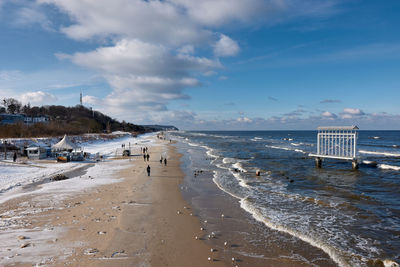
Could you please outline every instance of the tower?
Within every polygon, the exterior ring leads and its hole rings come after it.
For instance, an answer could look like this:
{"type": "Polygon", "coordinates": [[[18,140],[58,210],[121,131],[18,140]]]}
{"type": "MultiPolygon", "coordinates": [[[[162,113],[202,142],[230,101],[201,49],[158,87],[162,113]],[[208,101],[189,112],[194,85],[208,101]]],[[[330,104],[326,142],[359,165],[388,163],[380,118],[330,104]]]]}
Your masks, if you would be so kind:
{"type": "Polygon", "coordinates": [[[80,94],[80,104],[82,107],[82,91],[80,94]]]}

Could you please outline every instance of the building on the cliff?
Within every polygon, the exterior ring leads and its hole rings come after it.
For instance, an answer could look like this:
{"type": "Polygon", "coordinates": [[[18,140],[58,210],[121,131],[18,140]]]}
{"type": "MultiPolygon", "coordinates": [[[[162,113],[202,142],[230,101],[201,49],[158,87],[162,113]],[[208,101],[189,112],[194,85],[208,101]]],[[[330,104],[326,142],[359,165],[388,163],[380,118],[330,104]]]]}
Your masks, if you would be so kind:
{"type": "Polygon", "coordinates": [[[50,119],[49,116],[45,115],[37,116],[27,116],[23,114],[15,114],[1,113],[0,116],[0,125],[15,124],[21,122],[25,124],[30,125],[38,123],[48,123],[50,119]]]}

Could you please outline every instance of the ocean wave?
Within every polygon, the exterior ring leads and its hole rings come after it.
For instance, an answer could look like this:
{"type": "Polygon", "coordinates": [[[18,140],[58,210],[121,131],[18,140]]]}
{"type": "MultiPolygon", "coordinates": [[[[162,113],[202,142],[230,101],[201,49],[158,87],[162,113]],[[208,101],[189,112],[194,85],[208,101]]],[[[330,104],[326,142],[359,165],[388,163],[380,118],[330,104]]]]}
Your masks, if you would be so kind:
{"type": "Polygon", "coordinates": [[[303,145],[303,143],[289,143],[293,146],[299,146],[303,145]]]}
{"type": "Polygon", "coordinates": [[[400,171],[400,166],[396,166],[385,164],[378,164],[378,166],[377,164],[378,168],[388,170],[393,170],[400,171]]]}
{"type": "Polygon", "coordinates": [[[195,147],[199,147],[202,145],[198,144],[189,142],[186,143],[189,145],[195,147]]]}
{"type": "Polygon", "coordinates": [[[266,147],[276,149],[278,149],[290,151],[291,149],[286,147],[282,147],[276,146],[266,145],[266,147]]]}
{"type": "Polygon", "coordinates": [[[303,151],[305,150],[298,149],[294,149],[286,147],[284,147],[276,146],[266,145],[266,147],[275,149],[279,149],[288,151],[292,151],[306,154],[308,152],[303,151]]]}
{"type": "Polygon", "coordinates": [[[315,238],[309,236],[301,232],[283,225],[278,224],[268,219],[254,206],[245,198],[240,200],[240,206],[245,210],[251,214],[256,220],[262,222],[268,227],[275,230],[287,233],[302,240],[303,241],[313,246],[321,249],[330,256],[331,259],[341,266],[352,266],[343,258],[343,252],[331,246],[322,240],[315,238]]]}
{"type": "Polygon", "coordinates": [[[243,164],[242,166],[241,162],[237,162],[233,164],[232,167],[239,170],[239,171],[243,172],[247,172],[247,170],[243,168],[243,164]]]}
{"type": "Polygon", "coordinates": [[[236,163],[237,161],[237,159],[231,158],[230,158],[226,157],[228,158],[223,158],[222,162],[226,164],[229,163],[236,163]]]}
{"type": "MultiPolygon", "coordinates": [[[[243,196],[241,196],[238,194],[236,194],[230,190],[224,187],[220,181],[222,181],[221,179],[221,175],[216,171],[214,171],[213,180],[214,183],[219,189],[235,198],[239,199],[239,200],[243,198],[243,196]]],[[[246,186],[245,186],[241,188],[246,188],[246,186]]]]}
{"type": "Polygon", "coordinates": [[[365,154],[378,155],[392,157],[400,157],[400,154],[396,153],[386,152],[368,151],[364,150],[359,150],[358,152],[362,154],[365,154]]]}

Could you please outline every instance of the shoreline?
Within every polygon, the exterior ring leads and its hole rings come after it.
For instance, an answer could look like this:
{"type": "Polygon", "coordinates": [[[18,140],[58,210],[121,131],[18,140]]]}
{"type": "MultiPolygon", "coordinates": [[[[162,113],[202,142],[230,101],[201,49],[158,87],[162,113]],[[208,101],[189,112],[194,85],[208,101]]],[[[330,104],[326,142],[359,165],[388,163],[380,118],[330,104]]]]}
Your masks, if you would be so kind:
{"type": "MultiPolygon", "coordinates": [[[[201,147],[183,160],[183,164],[187,177],[184,184],[185,190],[183,190],[184,198],[190,202],[194,208],[200,212],[201,222],[204,225],[209,225],[213,231],[228,241],[232,246],[226,249],[221,239],[211,239],[207,241],[210,245],[218,247],[225,253],[221,257],[227,262],[233,257],[242,261],[241,265],[250,266],[339,266],[325,251],[287,233],[270,228],[263,223],[255,219],[253,215],[241,207],[240,198],[235,197],[221,189],[214,180],[215,176],[215,170],[213,166],[209,164],[210,159],[206,152],[201,152],[201,147]],[[224,214],[224,219],[221,218],[221,214],[224,214]],[[197,169],[197,173],[193,172],[197,169]]],[[[188,148],[184,145],[180,148],[184,151],[188,148]]],[[[190,149],[194,149],[191,145],[190,149]]]]}
{"type": "MultiPolygon", "coordinates": [[[[217,251],[211,252],[211,247],[204,242],[195,239],[195,236],[203,237],[206,231],[201,231],[199,220],[192,210],[182,196],[179,186],[185,178],[180,166],[180,157],[175,148],[165,142],[158,141],[149,148],[150,155],[151,177],[144,173],[147,162],[142,161],[141,157],[136,157],[127,163],[128,166],[118,171],[117,182],[85,189],[75,192],[57,202],[57,193],[49,193],[53,196],[39,195],[34,192],[27,192],[21,197],[12,199],[4,203],[1,208],[2,220],[13,214],[22,215],[24,223],[2,233],[0,239],[7,238],[10,242],[0,245],[0,262],[6,266],[30,266],[34,264],[49,264],[53,266],[121,266],[141,264],[159,266],[202,266],[209,264],[208,256],[215,266],[225,266],[217,251]],[[164,166],[159,163],[159,156],[166,150],[168,154],[168,165],[164,166]],[[28,212],[33,208],[32,214],[28,212]]],[[[58,181],[47,184],[61,183],[65,181],[58,181]]]]}

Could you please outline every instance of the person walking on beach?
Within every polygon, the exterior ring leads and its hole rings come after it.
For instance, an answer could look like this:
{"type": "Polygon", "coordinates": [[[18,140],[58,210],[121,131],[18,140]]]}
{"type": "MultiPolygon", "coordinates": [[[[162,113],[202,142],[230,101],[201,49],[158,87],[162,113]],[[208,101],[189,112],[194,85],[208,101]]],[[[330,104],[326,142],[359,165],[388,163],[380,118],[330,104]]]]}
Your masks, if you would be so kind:
{"type": "Polygon", "coordinates": [[[150,157],[148,153],[147,155],[146,158],[147,156],[147,160],[148,162],[150,157]]]}
{"type": "Polygon", "coordinates": [[[160,160],[161,165],[163,161],[163,157],[161,155],[160,160]]]}
{"type": "Polygon", "coordinates": [[[151,169],[149,165],[148,164],[147,169],[148,176],[150,176],[150,171],[151,169]]]}
{"type": "Polygon", "coordinates": [[[167,164],[167,158],[164,158],[164,163],[166,167],[167,164]]]}
{"type": "Polygon", "coordinates": [[[143,154],[144,161],[146,161],[146,154],[143,154]]]}

